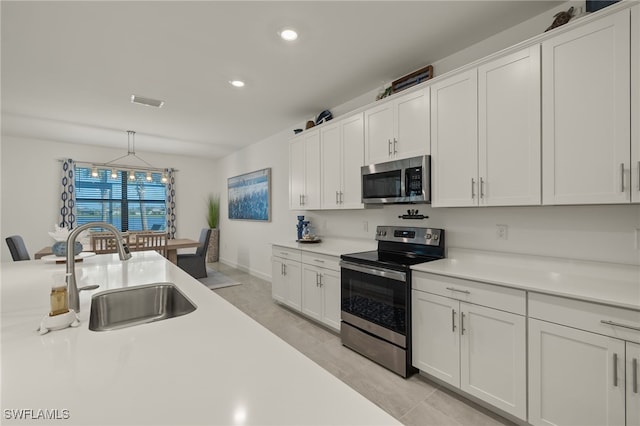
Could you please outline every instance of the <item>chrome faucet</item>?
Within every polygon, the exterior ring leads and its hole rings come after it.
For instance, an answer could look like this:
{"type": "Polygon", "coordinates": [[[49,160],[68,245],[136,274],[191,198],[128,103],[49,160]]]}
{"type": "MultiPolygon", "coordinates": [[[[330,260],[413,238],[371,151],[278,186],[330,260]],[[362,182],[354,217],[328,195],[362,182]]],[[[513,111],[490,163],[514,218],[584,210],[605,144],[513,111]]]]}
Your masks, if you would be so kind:
{"type": "MultiPolygon", "coordinates": [[[[78,227],[72,230],[67,239],[66,271],[67,275],[67,286],[69,302],[69,309],[73,309],[76,313],[80,311],[79,300],[79,291],[89,288],[85,287],[79,290],[76,282],[74,244],[79,233],[89,228],[98,227],[105,229],[111,232],[115,237],[118,252],[120,260],[125,261],[131,258],[131,254],[127,245],[120,233],[114,226],[104,222],[89,222],[78,227]]],[[[95,288],[98,286],[89,286],[95,288]]]]}

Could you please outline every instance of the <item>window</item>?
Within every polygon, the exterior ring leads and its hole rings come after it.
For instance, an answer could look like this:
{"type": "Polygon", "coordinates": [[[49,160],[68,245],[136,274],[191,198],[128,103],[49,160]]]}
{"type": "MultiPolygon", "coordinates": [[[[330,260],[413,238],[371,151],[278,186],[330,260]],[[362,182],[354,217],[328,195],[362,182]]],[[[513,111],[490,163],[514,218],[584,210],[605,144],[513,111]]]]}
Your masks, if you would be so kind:
{"type": "Polygon", "coordinates": [[[135,172],[135,179],[131,180],[127,172],[118,170],[116,179],[111,177],[111,171],[99,169],[97,178],[91,175],[91,168],[85,167],[76,167],[75,184],[77,224],[81,225],[88,222],[101,221],[111,224],[122,232],[142,230],[165,230],[166,222],[165,184],[161,181],[162,173],[151,173],[151,181],[147,180],[147,172],[135,172]]]}

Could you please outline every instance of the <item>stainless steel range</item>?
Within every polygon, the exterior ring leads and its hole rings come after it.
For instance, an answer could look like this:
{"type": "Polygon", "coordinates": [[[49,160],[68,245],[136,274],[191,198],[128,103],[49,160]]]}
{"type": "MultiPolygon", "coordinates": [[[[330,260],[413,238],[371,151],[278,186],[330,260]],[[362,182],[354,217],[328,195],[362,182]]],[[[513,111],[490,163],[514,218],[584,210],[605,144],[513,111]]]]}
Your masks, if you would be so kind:
{"type": "Polygon", "coordinates": [[[378,250],[342,255],[340,264],[341,268],[341,334],[342,344],[377,362],[387,368],[406,378],[417,370],[411,366],[411,265],[445,258],[445,235],[442,229],[407,227],[378,226],[376,233],[378,244],[378,250]]]}

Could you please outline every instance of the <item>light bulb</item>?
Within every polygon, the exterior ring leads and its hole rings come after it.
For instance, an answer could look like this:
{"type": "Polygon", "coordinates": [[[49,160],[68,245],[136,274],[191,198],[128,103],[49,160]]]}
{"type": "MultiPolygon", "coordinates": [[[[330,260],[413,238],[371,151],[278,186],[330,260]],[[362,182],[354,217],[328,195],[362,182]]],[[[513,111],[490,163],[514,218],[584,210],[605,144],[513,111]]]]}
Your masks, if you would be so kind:
{"type": "Polygon", "coordinates": [[[93,167],[91,170],[91,176],[94,177],[98,177],[99,175],[97,167],[93,167]]]}
{"type": "Polygon", "coordinates": [[[129,176],[129,180],[135,180],[136,178],[135,173],[134,171],[130,171],[129,176]]]}
{"type": "Polygon", "coordinates": [[[151,182],[152,180],[152,175],[150,171],[149,170],[146,174],[146,181],[151,182]]]}
{"type": "Polygon", "coordinates": [[[111,178],[113,179],[117,179],[118,175],[117,176],[117,171],[116,169],[112,169],[111,172],[111,178]]]}

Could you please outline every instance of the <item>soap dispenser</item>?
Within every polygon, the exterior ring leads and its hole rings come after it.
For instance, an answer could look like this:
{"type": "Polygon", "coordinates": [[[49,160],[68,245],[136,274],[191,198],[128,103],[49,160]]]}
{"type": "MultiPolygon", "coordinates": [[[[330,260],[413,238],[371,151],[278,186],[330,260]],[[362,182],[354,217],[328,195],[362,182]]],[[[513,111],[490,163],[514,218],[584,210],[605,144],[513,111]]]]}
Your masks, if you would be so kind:
{"type": "Polygon", "coordinates": [[[67,285],[67,279],[70,273],[58,273],[53,275],[54,282],[51,287],[50,300],[50,312],[42,318],[38,331],[40,335],[46,334],[50,331],[63,329],[69,327],[76,327],[81,324],[76,313],[73,309],[69,309],[69,303],[67,285]]]}

